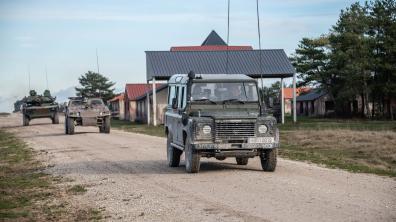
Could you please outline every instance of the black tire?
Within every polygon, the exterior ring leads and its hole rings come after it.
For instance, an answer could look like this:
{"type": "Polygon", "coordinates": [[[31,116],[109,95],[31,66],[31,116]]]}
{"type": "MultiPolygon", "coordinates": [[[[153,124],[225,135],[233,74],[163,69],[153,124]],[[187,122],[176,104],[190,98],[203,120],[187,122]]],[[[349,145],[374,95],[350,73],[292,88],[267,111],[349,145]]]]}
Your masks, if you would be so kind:
{"type": "Polygon", "coordinates": [[[111,125],[110,122],[110,116],[106,117],[105,116],[103,123],[103,133],[105,133],[109,134],[110,132],[111,125]]]}
{"type": "Polygon", "coordinates": [[[216,157],[216,159],[222,161],[226,159],[226,157],[216,157]]]}
{"type": "Polygon", "coordinates": [[[67,123],[68,133],[69,135],[73,135],[75,130],[74,119],[72,118],[67,118],[67,123]]]}
{"type": "Polygon", "coordinates": [[[200,168],[200,154],[195,150],[191,146],[189,138],[186,138],[184,150],[185,152],[185,162],[186,172],[191,173],[198,173],[200,168]]]}
{"type": "Polygon", "coordinates": [[[265,150],[261,153],[260,157],[262,169],[265,171],[270,172],[276,171],[275,170],[277,163],[277,149],[275,148],[273,149],[265,150]]]}
{"type": "Polygon", "coordinates": [[[52,124],[59,124],[59,114],[58,115],[57,111],[51,119],[52,119],[52,124]]]}
{"type": "Polygon", "coordinates": [[[23,116],[23,126],[29,126],[29,120],[28,116],[24,115],[23,116]]]}
{"type": "Polygon", "coordinates": [[[248,163],[249,158],[245,157],[236,157],[237,166],[238,165],[247,165],[248,163]]]}
{"type": "Polygon", "coordinates": [[[169,167],[178,167],[180,163],[180,157],[182,153],[182,151],[178,149],[171,146],[172,138],[172,134],[170,133],[168,133],[167,138],[167,162],[169,167]]]}
{"type": "Polygon", "coordinates": [[[68,119],[66,115],[65,118],[64,124],[65,128],[65,133],[66,135],[69,134],[68,127],[68,120],[67,122],[68,119]]]}

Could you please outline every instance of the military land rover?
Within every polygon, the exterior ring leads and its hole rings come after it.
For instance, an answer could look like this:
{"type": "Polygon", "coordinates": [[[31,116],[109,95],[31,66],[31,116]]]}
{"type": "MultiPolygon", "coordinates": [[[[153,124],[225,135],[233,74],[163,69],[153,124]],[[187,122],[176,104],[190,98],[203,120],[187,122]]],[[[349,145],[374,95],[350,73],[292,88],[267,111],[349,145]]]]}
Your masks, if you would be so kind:
{"type": "Polygon", "coordinates": [[[104,103],[101,98],[89,98],[75,97],[71,97],[65,112],[65,133],[70,135],[74,134],[75,130],[75,126],[97,126],[100,133],[110,133],[110,112],[108,108],[104,103]]]}
{"type": "Polygon", "coordinates": [[[238,165],[247,165],[249,158],[260,156],[262,170],[267,171],[274,171],[277,163],[277,149],[279,145],[279,134],[275,118],[266,114],[260,99],[256,81],[246,75],[232,74],[219,74],[215,75],[209,74],[196,75],[192,71],[188,75],[184,74],[173,75],[169,80],[168,103],[167,110],[165,114],[165,132],[167,136],[167,161],[170,168],[179,166],[181,154],[185,152],[185,162],[186,172],[195,173],[200,170],[200,157],[213,157],[219,160],[223,160],[229,157],[235,158],[238,165]]]}

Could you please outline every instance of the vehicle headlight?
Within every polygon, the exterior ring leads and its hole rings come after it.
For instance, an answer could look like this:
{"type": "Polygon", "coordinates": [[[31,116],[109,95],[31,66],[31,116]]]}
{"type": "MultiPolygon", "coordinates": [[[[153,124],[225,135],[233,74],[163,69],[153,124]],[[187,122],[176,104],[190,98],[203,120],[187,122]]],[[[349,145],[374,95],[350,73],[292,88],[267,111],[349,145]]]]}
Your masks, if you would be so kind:
{"type": "Polygon", "coordinates": [[[263,124],[264,125],[259,125],[258,130],[258,131],[260,134],[264,134],[267,133],[268,129],[268,127],[267,126],[263,124]]]}
{"type": "Polygon", "coordinates": [[[203,134],[207,135],[211,133],[211,126],[207,125],[205,125],[202,129],[203,134]]]}

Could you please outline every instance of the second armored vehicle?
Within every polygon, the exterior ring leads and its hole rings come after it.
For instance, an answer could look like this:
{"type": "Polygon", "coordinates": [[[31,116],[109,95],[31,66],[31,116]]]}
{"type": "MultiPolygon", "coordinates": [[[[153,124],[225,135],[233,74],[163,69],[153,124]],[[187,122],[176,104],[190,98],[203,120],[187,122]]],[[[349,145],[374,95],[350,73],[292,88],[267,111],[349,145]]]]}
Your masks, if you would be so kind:
{"type": "Polygon", "coordinates": [[[71,97],[65,112],[65,134],[74,134],[75,130],[75,126],[97,126],[100,133],[110,133],[110,111],[101,98],[93,98],[71,97]]]}
{"type": "Polygon", "coordinates": [[[50,118],[53,124],[59,124],[58,104],[55,102],[55,98],[51,96],[50,92],[49,90],[45,90],[43,95],[37,95],[36,90],[31,90],[28,97],[25,98],[23,102],[22,108],[23,122],[23,126],[28,126],[32,119],[43,118],[50,118]]]}

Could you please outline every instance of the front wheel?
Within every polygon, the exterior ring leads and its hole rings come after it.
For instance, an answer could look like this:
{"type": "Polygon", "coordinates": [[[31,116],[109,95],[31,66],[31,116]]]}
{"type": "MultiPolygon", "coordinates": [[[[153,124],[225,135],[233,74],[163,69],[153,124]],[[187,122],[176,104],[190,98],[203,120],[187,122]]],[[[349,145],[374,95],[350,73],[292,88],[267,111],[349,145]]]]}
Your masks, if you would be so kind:
{"type": "Polygon", "coordinates": [[[168,133],[167,138],[167,162],[169,167],[178,167],[180,163],[180,157],[182,153],[182,151],[176,148],[175,148],[171,145],[172,141],[172,134],[170,133],[168,133]]]}
{"type": "Polygon", "coordinates": [[[66,118],[67,124],[67,131],[69,135],[73,135],[74,134],[75,126],[74,119],[72,118],[66,118]]]}
{"type": "Polygon", "coordinates": [[[186,172],[191,173],[198,173],[200,168],[200,154],[195,150],[193,148],[190,143],[190,142],[189,138],[186,138],[185,147],[184,146],[185,154],[185,162],[186,172]]]}
{"type": "Polygon", "coordinates": [[[57,113],[55,113],[52,119],[52,124],[59,124],[59,114],[57,113]]]}
{"type": "Polygon", "coordinates": [[[29,126],[29,119],[27,115],[23,115],[23,126],[29,126]]]}
{"type": "Polygon", "coordinates": [[[111,124],[110,123],[110,116],[104,118],[103,127],[103,133],[107,133],[106,134],[110,133],[111,124]]]}
{"type": "Polygon", "coordinates": [[[273,149],[265,150],[261,153],[260,157],[262,169],[265,171],[271,172],[275,171],[275,170],[277,163],[277,149],[275,148],[273,149]]]}

